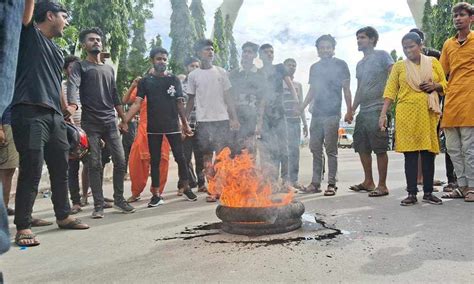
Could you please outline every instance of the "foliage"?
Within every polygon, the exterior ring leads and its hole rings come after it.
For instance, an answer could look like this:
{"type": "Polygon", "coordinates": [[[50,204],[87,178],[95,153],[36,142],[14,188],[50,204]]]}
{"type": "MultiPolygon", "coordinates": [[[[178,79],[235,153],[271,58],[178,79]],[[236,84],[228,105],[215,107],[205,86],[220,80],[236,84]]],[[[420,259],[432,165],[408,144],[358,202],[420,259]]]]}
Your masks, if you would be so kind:
{"type": "Polygon", "coordinates": [[[215,13],[214,18],[214,44],[216,51],[216,55],[215,64],[224,68],[224,69],[228,69],[228,61],[229,49],[227,44],[225,28],[225,25],[222,12],[220,8],[218,8],[215,13]]]}
{"type": "Polygon", "coordinates": [[[194,23],[196,35],[196,39],[204,39],[205,37],[206,25],[205,16],[205,12],[201,0],[192,0],[191,4],[190,5],[190,9],[191,13],[194,23]]]}
{"type": "Polygon", "coordinates": [[[172,40],[170,51],[170,69],[176,74],[184,73],[184,60],[193,54],[193,45],[196,39],[196,35],[194,26],[186,0],[170,0],[172,9],[170,31],[169,35],[172,40]]]}
{"type": "Polygon", "coordinates": [[[237,49],[235,41],[233,34],[233,24],[231,20],[230,19],[229,15],[227,15],[225,21],[225,31],[228,49],[229,49],[228,65],[228,69],[231,70],[236,68],[239,67],[239,58],[238,60],[239,55],[237,49]]]}

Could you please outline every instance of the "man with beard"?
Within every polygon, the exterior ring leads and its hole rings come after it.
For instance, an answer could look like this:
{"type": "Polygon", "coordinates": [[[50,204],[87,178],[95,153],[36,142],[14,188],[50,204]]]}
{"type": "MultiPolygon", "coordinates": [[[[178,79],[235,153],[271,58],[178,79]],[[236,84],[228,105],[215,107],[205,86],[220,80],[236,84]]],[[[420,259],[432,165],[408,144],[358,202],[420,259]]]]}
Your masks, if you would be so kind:
{"type": "Polygon", "coordinates": [[[113,172],[114,206],[124,213],[132,213],[136,210],[124,199],[125,156],[116,121],[115,110],[123,121],[125,117],[117,91],[113,68],[101,61],[100,54],[102,50],[102,44],[103,32],[98,28],[92,28],[81,31],[79,38],[83,48],[87,53],[86,60],[74,63],[67,84],[67,95],[70,100],[80,94],[80,99],[82,106],[82,116],[81,120],[82,126],[88,137],[90,146],[88,159],[89,173],[89,180],[94,200],[94,209],[91,218],[104,218],[104,199],[102,186],[103,182],[101,173],[102,169],[100,139],[104,140],[111,153],[114,166],[113,172]]]}
{"type": "MultiPolygon", "coordinates": [[[[68,199],[68,162],[69,146],[67,138],[66,127],[60,103],[61,91],[62,68],[64,61],[62,53],[52,39],[63,35],[63,29],[68,24],[67,17],[67,12],[61,5],[50,2],[42,2],[35,5],[33,0],[26,2],[21,35],[14,95],[12,102],[12,111],[11,122],[15,144],[20,156],[20,163],[15,205],[15,223],[17,227],[17,233],[15,239],[16,244],[20,246],[37,246],[39,242],[31,230],[32,219],[31,215],[38,188],[43,166],[43,160],[47,164],[51,182],[52,199],[57,223],[60,228],[75,229],[89,229],[87,225],[69,216],[70,210],[68,199]],[[32,21],[34,13],[34,24],[32,21]]],[[[74,101],[70,101],[70,110],[75,109],[74,101]]]]}
{"type": "Polygon", "coordinates": [[[474,33],[470,28],[474,20],[474,6],[466,2],[460,2],[453,7],[452,12],[454,25],[457,32],[456,36],[446,40],[442,49],[440,61],[445,72],[449,77],[441,126],[444,130],[446,137],[447,150],[453,163],[457,178],[459,188],[448,194],[442,197],[451,198],[463,198],[467,202],[474,202],[474,118],[473,114],[474,104],[474,90],[473,86],[474,78],[474,33]]]}

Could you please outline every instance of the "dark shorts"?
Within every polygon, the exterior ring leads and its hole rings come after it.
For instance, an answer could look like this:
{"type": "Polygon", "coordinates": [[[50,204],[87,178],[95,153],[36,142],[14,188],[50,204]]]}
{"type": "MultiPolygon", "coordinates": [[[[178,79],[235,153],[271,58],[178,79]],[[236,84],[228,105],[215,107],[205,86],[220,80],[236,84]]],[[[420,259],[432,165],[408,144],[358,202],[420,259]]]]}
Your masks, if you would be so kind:
{"type": "Polygon", "coordinates": [[[381,131],[379,127],[379,121],[380,111],[374,111],[370,112],[364,113],[359,113],[356,118],[355,130],[353,135],[355,152],[359,153],[368,154],[373,153],[378,154],[387,152],[389,143],[388,131],[381,131]]]}
{"type": "Polygon", "coordinates": [[[225,147],[229,146],[230,132],[229,120],[223,120],[225,121],[199,122],[198,121],[196,132],[197,137],[198,145],[200,149],[203,154],[209,154],[213,152],[219,152],[225,147]]]}

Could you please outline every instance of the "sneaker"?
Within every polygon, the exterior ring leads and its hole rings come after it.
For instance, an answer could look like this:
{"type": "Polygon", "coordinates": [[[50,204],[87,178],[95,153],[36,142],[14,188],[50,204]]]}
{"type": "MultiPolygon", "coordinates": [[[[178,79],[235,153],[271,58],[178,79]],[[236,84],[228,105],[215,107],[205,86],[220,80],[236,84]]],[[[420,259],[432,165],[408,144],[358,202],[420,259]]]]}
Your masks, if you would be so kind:
{"type": "Polygon", "coordinates": [[[194,194],[190,188],[189,188],[183,191],[183,197],[189,201],[195,201],[197,200],[197,196],[194,194]]]}
{"type": "Polygon", "coordinates": [[[418,202],[417,198],[415,194],[409,194],[408,197],[403,200],[402,200],[400,205],[403,206],[409,206],[414,205],[418,202]]]}
{"type": "Polygon", "coordinates": [[[443,203],[441,199],[440,199],[434,195],[430,193],[431,194],[424,194],[423,198],[423,202],[425,202],[436,205],[441,205],[443,203]]]}
{"type": "Polygon", "coordinates": [[[128,203],[132,203],[140,200],[142,198],[139,196],[132,196],[134,195],[130,196],[127,200],[128,203]]]}
{"type": "Polygon", "coordinates": [[[133,213],[135,212],[135,208],[129,204],[129,203],[124,200],[114,204],[114,207],[119,210],[123,212],[121,213],[133,213]]]}
{"type": "Polygon", "coordinates": [[[164,204],[164,202],[160,196],[155,196],[154,194],[150,200],[149,204],[148,202],[148,206],[149,208],[153,207],[156,207],[162,204],[164,204]]]}
{"type": "Polygon", "coordinates": [[[96,207],[92,213],[92,218],[95,219],[99,219],[104,218],[104,212],[103,208],[99,207],[96,207]]]}

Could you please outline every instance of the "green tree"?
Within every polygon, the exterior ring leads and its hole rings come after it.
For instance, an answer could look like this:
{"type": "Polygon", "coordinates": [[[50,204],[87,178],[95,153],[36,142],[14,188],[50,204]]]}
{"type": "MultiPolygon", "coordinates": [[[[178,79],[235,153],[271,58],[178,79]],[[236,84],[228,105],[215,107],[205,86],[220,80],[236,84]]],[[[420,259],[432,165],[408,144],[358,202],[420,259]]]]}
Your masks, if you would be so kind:
{"type": "Polygon", "coordinates": [[[128,45],[129,31],[129,24],[131,20],[131,15],[134,7],[133,3],[138,1],[128,0],[119,0],[109,1],[106,6],[102,1],[90,0],[63,0],[63,2],[69,10],[71,14],[72,20],[70,24],[76,28],[79,31],[86,28],[93,27],[97,27],[101,28],[105,35],[105,48],[111,52],[112,60],[116,61],[119,57],[121,51],[126,49],[128,45]]]}
{"type": "Polygon", "coordinates": [[[239,56],[235,41],[233,34],[233,24],[231,20],[230,19],[229,15],[227,15],[225,21],[225,29],[227,44],[229,52],[228,63],[228,69],[231,70],[235,68],[239,67],[239,56]]]}
{"type": "Polygon", "coordinates": [[[425,36],[424,44],[427,46],[431,46],[431,37],[432,33],[431,24],[431,18],[432,10],[431,0],[426,0],[424,7],[424,9],[422,21],[422,31],[424,32],[425,36]]]}
{"type": "Polygon", "coordinates": [[[184,73],[184,60],[193,54],[193,45],[196,39],[194,24],[191,18],[190,12],[186,2],[186,0],[170,0],[172,9],[170,29],[170,36],[172,40],[170,51],[170,69],[176,74],[184,73]]]}
{"type": "Polygon", "coordinates": [[[204,39],[205,37],[206,25],[205,16],[205,12],[201,0],[192,0],[190,7],[191,14],[193,19],[195,28],[196,36],[197,39],[204,39]]]}
{"type": "Polygon", "coordinates": [[[223,16],[220,8],[218,8],[215,13],[214,18],[214,39],[213,39],[216,51],[215,53],[216,55],[215,64],[224,68],[224,69],[228,69],[228,63],[229,49],[227,43],[226,37],[225,26],[223,16]]]}

